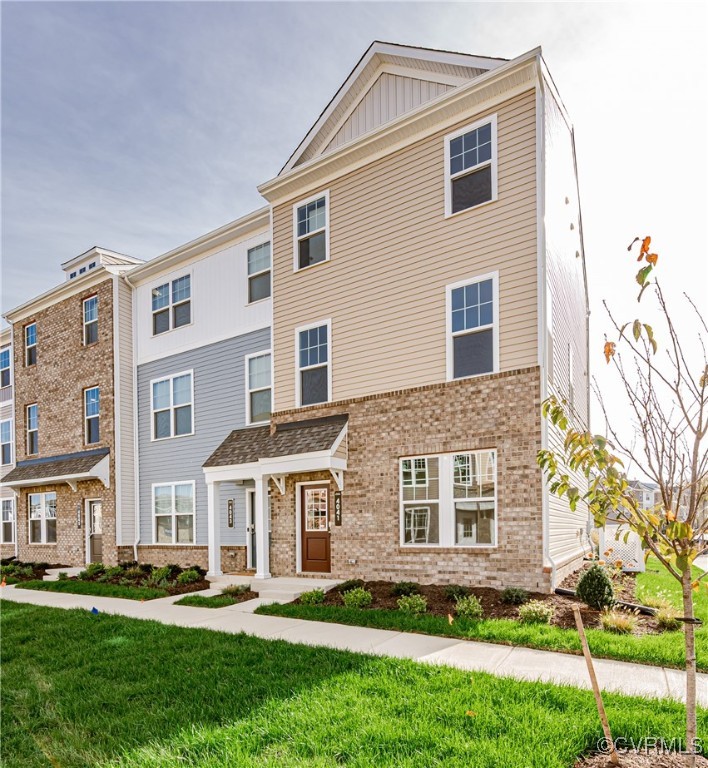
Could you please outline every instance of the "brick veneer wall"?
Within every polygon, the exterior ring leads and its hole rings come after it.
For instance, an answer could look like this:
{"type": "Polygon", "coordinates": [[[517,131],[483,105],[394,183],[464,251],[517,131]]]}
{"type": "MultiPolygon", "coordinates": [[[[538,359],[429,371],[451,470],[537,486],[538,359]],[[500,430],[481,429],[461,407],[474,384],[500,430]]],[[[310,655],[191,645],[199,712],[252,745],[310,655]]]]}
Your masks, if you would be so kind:
{"type": "MultiPolygon", "coordinates": [[[[175,564],[184,567],[195,565],[208,570],[208,548],[204,546],[193,546],[177,547],[148,545],[142,546],[138,545],[138,562],[161,566],[175,564]]],[[[221,548],[222,570],[226,573],[246,571],[246,548],[237,546],[225,546],[221,548]]],[[[119,548],[118,556],[119,562],[132,562],[134,558],[134,547],[124,547],[119,548]]]]}
{"type": "MultiPolygon", "coordinates": [[[[536,453],[541,448],[540,370],[536,367],[465,380],[399,391],[273,414],[275,423],[348,412],[348,466],[342,498],[342,525],[331,529],[332,577],[472,584],[496,587],[515,585],[538,590],[550,589],[550,574],[543,571],[542,476],[536,464],[536,453]],[[474,550],[437,547],[400,547],[399,457],[492,448],[497,450],[497,488],[498,542],[495,548],[474,550]]],[[[294,574],[296,562],[295,484],[306,480],[329,479],[332,491],[336,487],[328,474],[314,473],[288,477],[285,496],[272,488],[271,572],[275,575],[294,574]]]]}

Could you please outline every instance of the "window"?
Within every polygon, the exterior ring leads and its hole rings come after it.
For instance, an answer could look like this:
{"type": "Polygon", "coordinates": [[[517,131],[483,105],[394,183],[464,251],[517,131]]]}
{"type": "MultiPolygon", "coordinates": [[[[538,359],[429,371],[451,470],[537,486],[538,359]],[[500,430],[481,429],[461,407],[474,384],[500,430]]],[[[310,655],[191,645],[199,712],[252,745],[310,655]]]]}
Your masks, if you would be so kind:
{"type": "Polygon", "coordinates": [[[28,494],[29,518],[29,543],[34,544],[56,544],[56,525],[57,509],[56,492],[39,494],[28,494]]]}
{"type": "Polygon", "coordinates": [[[1,464],[4,465],[8,465],[12,464],[12,446],[13,442],[12,437],[12,420],[8,420],[0,422],[0,442],[1,464]]]}
{"type": "Polygon", "coordinates": [[[295,258],[295,270],[303,269],[329,259],[328,226],[329,193],[326,192],[316,197],[294,206],[295,258]]]}
{"type": "Polygon", "coordinates": [[[498,371],[498,336],[497,309],[498,303],[497,272],[469,282],[452,285],[447,287],[448,341],[447,340],[448,380],[456,379],[498,371]]]}
{"type": "Polygon", "coordinates": [[[268,422],[270,418],[272,405],[271,353],[247,356],[246,360],[247,366],[247,424],[268,422]]]}
{"type": "Polygon", "coordinates": [[[36,322],[25,326],[25,362],[26,366],[36,365],[37,361],[37,333],[36,322]]]}
{"type": "Polygon", "coordinates": [[[88,267],[89,270],[95,268],[96,266],[96,262],[94,261],[89,264],[88,267]]]}
{"type": "Polygon", "coordinates": [[[26,423],[27,445],[27,455],[34,455],[38,454],[38,404],[33,404],[26,407],[26,423]]]}
{"type": "Polygon", "coordinates": [[[152,439],[155,440],[192,434],[194,430],[193,419],[193,376],[191,371],[160,380],[151,382],[152,392],[152,439]]]}
{"type": "Polygon", "coordinates": [[[84,390],[84,409],[85,431],[85,444],[99,443],[100,439],[99,416],[100,410],[100,396],[99,387],[95,387],[84,390]]]}
{"type": "Polygon", "coordinates": [[[4,388],[10,386],[11,382],[11,351],[10,347],[4,347],[0,352],[0,387],[4,388]]]}
{"type": "Polygon", "coordinates": [[[298,398],[300,406],[328,402],[330,398],[330,369],[329,365],[330,349],[329,341],[330,335],[330,320],[323,324],[299,329],[296,330],[296,341],[298,353],[298,398]]]}
{"type": "Polygon", "coordinates": [[[270,241],[257,246],[248,250],[247,255],[248,289],[248,302],[252,303],[271,296],[271,250],[270,241]]]}
{"type": "Polygon", "coordinates": [[[496,199],[497,195],[496,122],[496,115],[447,136],[445,140],[445,215],[449,216],[496,199]]]}
{"type": "Polygon", "coordinates": [[[14,499],[2,499],[2,516],[0,530],[0,543],[7,544],[15,542],[15,520],[14,499]]]}
{"type": "Polygon", "coordinates": [[[496,546],[496,453],[492,450],[479,451],[400,459],[401,509],[401,541],[403,545],[433,545],[446,547],[496,546]]]}
{"type": "Polygon", "coordinates": [[[194,544],[194,482],[153,485],[153,507],[155,522],[155,532],[154,541],[159,544],[194,544]]]}
{"type": "Polygon", "coordinates": [[[152,289],[153,336],[191,323],[191,275],[186,275],[152,289]]]}
{"type": "Polygon", "coordinates": [[[75,271],[70,273],[70,279],[72,279],[76,277],[77,276],[77,272],[75,271]]]}
{"type": "Polygon", "coordinates": [[[79,274],[84,274],[86,271],[86,267],[81,267],[79,270],[79,274]]]}
{"type": "Polygon", "coordinates": [[[84,345],[89,345],[98,342],[98,296],[93,296],[83,301],[83,331],[84,345]]]}

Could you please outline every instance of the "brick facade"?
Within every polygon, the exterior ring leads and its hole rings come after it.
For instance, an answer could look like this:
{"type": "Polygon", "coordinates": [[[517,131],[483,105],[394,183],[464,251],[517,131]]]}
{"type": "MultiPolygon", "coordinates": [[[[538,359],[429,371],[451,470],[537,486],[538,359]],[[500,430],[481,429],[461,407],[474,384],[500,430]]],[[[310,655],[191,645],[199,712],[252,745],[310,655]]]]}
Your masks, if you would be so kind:
{"type": "MultiPolygon", "coordinates": [[[[342,525],[331,529],[332,577],[472,584],[496,587],[515,585],[537,590],[550,589],[550,575],[543,568],[542,509],[543,480],[535,459],[541,446],[540,373],[536,367],[470,379],[399,391],[274,414],[275,423],[348,412],[348,463],[342,497],[342,525]],[[400,542],[399,459],[403,456],[436,454],[491,448],[497,450],[497,499],[498,539],[496,547],[476,550],[439,547],[402,547],[400,542]]],[[[296,483],[311,480],[328,480],[333,491],[336,484],[325,472],[288,476],[285,495],[271,488],[272,519],[271,566],[272,575],[292,575],[296,569],[296,483]]]]}
{"type": "MultiPolygon", "coordinates": [[[[190,546],[138,545],[138,562],[160,566],[175,564],[184,567],[196,565],[206,570],[208,569],[208,548],[204,546],[190,546]]],[[[222,568],[225,573],[242,572],[246,570],[246,546],[223,546],[221,550],[222,568]]],[[[132,562],[135,558],[133,547],[119,547],[118,558],[120,562],[132,562]]]]}

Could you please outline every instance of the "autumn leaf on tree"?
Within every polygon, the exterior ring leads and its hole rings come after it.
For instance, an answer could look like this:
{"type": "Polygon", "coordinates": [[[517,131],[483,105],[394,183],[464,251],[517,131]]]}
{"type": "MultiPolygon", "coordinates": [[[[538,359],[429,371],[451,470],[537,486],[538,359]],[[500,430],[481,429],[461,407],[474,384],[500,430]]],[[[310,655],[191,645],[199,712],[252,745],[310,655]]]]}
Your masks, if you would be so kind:
{"type": "Polygon", "coordinates": [[[658,260],[658,255],[656,254],[647,254],[646,259],[646,260],[649,264],[656,265],[658,260]]]}
{"type": "Polygon", "coordinates": [[[611,359],[614,355],[616,346],[614,342],[607,341],[604,346],[604,355],[607,363],[609,363],[611,359]]]}

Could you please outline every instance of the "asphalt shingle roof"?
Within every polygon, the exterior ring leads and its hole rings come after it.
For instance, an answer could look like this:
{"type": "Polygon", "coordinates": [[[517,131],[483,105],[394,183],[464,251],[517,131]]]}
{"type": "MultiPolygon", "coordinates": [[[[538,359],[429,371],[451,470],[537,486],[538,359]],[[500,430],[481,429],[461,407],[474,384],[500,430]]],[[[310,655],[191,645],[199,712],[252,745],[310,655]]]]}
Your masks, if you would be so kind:
{"type": "Polygon", "coordinates": [[[108,447],[75,453],[38,459],[34,459],[18,462],[16,467],[2,478],[2,483],[8,483],[39,479],[47,479],[78,475],[90,472],[109,451],[108,447]]]}

